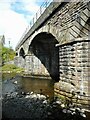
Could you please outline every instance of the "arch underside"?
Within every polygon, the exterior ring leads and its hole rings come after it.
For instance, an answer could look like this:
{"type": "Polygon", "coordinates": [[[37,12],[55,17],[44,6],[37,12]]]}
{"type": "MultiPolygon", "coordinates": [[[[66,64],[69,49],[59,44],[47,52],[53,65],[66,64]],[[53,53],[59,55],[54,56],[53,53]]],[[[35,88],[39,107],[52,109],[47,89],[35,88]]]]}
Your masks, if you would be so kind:
{"type": "Polygon", "coordinates": [[[32,65],[31,68],[32,69],[34,70],[32,71],[34,75],[35,73],[37,74],[44,75],[48,75],[54,80],[58,81],[59,79],[59,49],[56,47],[54,46],[59,43],[58,42],[55,38],[55,37],[50,34],[51,33],[42,32],[44,33],[40,33],[34,38],[29,46],[28,54],[32,57],[30,57],[31,61],[30,59],[31,63],[30,64],[32,65]]]}

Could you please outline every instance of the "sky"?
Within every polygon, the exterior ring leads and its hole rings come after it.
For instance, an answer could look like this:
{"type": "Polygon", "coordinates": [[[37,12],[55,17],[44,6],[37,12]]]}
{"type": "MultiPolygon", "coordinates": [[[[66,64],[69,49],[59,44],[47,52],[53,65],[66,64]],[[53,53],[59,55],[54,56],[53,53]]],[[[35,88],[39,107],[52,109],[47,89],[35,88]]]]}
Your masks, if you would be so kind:
{"type": "Polygon", "coordinates": [[[5,44],[8,48],[9,46],[9,40],[10,42],[10,47],[11,45],[14,50],[19,41],[26,29],[30,24],[30,22],[37,11],[39,10],[40,6],[44,0],[0,0],[0,35],[4,35],[5,37],[5,44]]]}

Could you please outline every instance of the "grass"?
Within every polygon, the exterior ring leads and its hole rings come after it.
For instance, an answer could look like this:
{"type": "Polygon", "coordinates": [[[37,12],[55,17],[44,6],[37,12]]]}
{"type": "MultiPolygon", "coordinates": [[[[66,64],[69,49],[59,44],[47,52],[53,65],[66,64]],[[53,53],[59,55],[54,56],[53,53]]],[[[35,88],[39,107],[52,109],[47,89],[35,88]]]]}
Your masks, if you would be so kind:
{"type": "Polygon", "coordinates": [[[5,73],[12,72],[20,73],[24,72],[24,69],[16,66],[13,64],[5,64],[7,65],[3,65],[2,68],[2,73],[7,72],[5,73]]]}

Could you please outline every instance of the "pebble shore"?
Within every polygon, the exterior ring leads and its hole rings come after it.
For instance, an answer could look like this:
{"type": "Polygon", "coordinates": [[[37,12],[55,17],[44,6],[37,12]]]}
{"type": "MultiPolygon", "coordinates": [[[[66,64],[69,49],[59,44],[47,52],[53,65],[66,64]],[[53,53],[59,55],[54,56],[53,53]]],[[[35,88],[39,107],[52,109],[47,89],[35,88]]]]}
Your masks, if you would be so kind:
{"type": "Polygon", "coordinates": [[[71,106],[66,108],[64,104],[57,98],[52,99],[50,102],[49,97],[50,96],[46,96],[42,94],[39,94],[33,93],[33,91],[29,93],[25,93],[25,92],[20,90],[17,80],[15,78],[11,80],[4,81],[3,86],[8,86],[8,84],[11,84],[10,87],[12,86],[13,90],[4,91],[3,93],[2,100],[2,120],[8,120],[6,119],[12,120],[16,119],[29,120],[86,120],[86,117],[84,109],[79,108],[74,106],[71,106]]]}

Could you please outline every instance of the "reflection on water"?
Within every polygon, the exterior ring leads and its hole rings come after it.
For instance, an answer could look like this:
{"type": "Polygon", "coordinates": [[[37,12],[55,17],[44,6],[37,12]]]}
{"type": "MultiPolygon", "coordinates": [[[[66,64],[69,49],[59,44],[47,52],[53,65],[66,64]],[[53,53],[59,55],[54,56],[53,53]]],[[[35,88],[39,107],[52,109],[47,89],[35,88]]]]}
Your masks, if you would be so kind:
{"type": "MultiPolygon", "coordinates": [[[[54,96],[54,81],[50,79],[43,79],[39,78],[25,77],[18,77],[14,78],[16,81],[17,79],[18,84],[21,86],[22,90],[22,91],[27,92],[41,93],[47,95],[51,98],[54,96]]],[[[3,74],[2,76],[2,80],[7,80],[14,79],[12,78],[16,76],[17,75],[13,73],[14,74],[3,74]]],[[[8,83],[8,86],[10,89],[9,85],[8,83]]]]}
{"type": "Polygon", "coordinates": [[[3,73],[2,76],[2,80],[7,80],[12,78],[16,76],[16,73],[3,73]]]}
{"type": "Polygon", "coordinates": [[[51,99],[54,95],[54,81],[49,79],[41,79],[37,78],[23,77],[21,81],[22,89],[26,92],[32,92],[33,91],[35,93],[42,93],[46,95],[50,95],[49,96],[51,99]]]}

